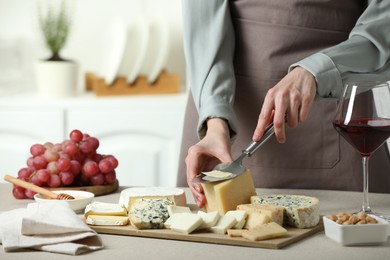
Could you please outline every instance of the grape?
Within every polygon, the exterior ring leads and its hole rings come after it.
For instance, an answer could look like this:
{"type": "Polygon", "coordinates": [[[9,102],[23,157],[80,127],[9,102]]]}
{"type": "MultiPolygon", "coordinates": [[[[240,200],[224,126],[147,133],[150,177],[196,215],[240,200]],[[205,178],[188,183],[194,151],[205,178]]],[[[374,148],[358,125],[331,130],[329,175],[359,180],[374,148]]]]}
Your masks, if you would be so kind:
{"type": "Polygon", "coordinates": [[[45,151],[45,147],[43,145],[39,144],[35,144],[31,146],[30,151],[31,155],[36,156],[42,155],[45,151]]]}
{"type": "Polygon", "coordinates": [[[53,162],[49,162],[46,168],[49,173],[52,174],[59,174],[60,171],[57,166],[57,162],[55,161],[51,161],[53,162]]]}
{"type": "Polygon", "coordinates": [[[46,149],[46,150],[43,155],[47,162],[57,161],[59,157],[59,155],[57,151],[53,149],[53,151],[50,147],[50,149],[46,149]]]}
{"type": "Polygon", "coordinates": [[[27,166],[30,167],[34,167],[33,161],[34,159],[34,157],[29,157],[27,160],[27,166]]]}
{"type": "Polygon", "coordinates": [[[107,155],[105,158],[109,160],[110,160],[113,165],[114,170],[116,167],[117,169],[118,164],[118,160],[112,155],[107,155]]]}
{"type": "Polygon", "coordinates": [[[85,133],[84,132],[82,141],[86,141],[90,136],[91,135],[85,133]]]}
{"type": "Polygon", "coordinates": [[[93,148],[92,144],[87,142],[88,141],[82,141],[79,146],[80,151],[85,154],[91,154],[89,153],[93,152],[93,148]]]}
{"type": "Polygon", "coordinates": [[[19,170],[18,173],[18,178],[19,178],[23,180],[28,180],[28,179],[30,176],[32,172],[29,168],[23,168],[19,170]]]}
{"type": "Polygon", "coordinates": [[[103,174],[100,173],[90,178],[91,184],[95,186],[102,185],[104,184],[105,180],[105,178],[103,174]]]}
{"type": "Polygon", "coordinates": [[[59,175],[52,174],[51,173],[50,178],[48,182],[48,185],[53,188],[56,188],[61,186],[61,180],[59,176],[59,175]]]}
{"type": "Polygon", "coordinates": [[[72,172],[74,176],[77,176],[81,171],[81,167],[80,163],[76,160],[72,160],[70,161],[71,165],[70,172],[72,172]]]}
{"type": "Polygon", "coordinates": [[[42,145],[47,149],[52,149],[54,145],[52,142],[46,142],[42,145]]]}
{"type": "Polygon", "coordinates": [[[97,150],[99,146],[99,140],[97,138],[93,137],[89,137],[86,141],[86,142],[90,143],[91,147],[92,145],[93,150],[97,150]]]}
{"type": "Polygon", "coordinates": [[[64,184],[66,186],[72,184],[72,183],[74,179],[74,175],[70,172],[60,172],[59,175],[60,179],[63,185],[64,184]]]}
{"type": "Polygon", "coordinates": [[[77,161],[81,164],[84,164],[85,160],[88,157],[80,151],[79,150],[77,154],[73,156],[73,159],[77,161]]]}
{"type": "Polygon", "coordinates": [[[101,172],[104,173],[108,173],[113,170],[114,170],[113,164],[112,164],[111,160],[106,159],[102,159],[99,163],[98,165],[101,172]]]}
{"type": "Polygon", "coordinates": [[[58,143],[54,144],[55,145],[51,148],[54,150],[58,152],[62,151],[62,144],[58,143]]]}
{"type": "Polygon", "coordinates": [[[97,163],[91,160],[88,160],[82,167],[82,173],[87,177],[92,177],[98,174],[99,172],[99,168],[97,163]]]}
{"type": "Polygon", "coordinates": [[[90,158],[97,163],[98,163],[104,158],[103,155],[99,154],[100,153],[96,153],[90,158]]]}
{"type": "Polygon", "coordinates": [[[46,159],[42,156],[37,156],[33,158],[33,164],[34,168],[38,170],[39,169],[41,169],[46,168],[47,164],[47,163],[46,159]]]}
{"type": "Polygon", "coordinates": [[[25,192],[25,196],[28,198],[33,199],[35,194],[36,194],[36,193],[30,190],[26,189],[25,192]]]}
{"type": "Polygon", "coordinates": [[[22,187],[14,185],[12,192],[14,197],[17,199],[25,199],[26,197],[25,193],[25,189],[22,187]]]}
{"type": "Polygon", "coordinates": [[[76,130],[71,131],[70,136],[69,134],[70,140],[71,140],[76,143],[78,143],[82,141],[83,137],[83,133],[79,130],[75,129],[76,130]]]}
{"type": "Polygon", "coordinates": [[[40,186],[42,186],[43,182],[39,179],[36,173],[37,172],[33,173],[30,177],[29,181],[35,185],[40,186]]]}
{"type": "Polygon", "coordinates": [[[69,156],[73,156],[77,154],[78,152],[78,148],[76,144],[72,142],[70,142],[66,144],[63,149],[64,153],[68,154],[69,156]]]}
{"type": "Polygon", "coordinates": [[[62,157],[57,160],[57,166],[60,171],[65,172],[69,170],[70,170],[71,166],[71,162],[69,161],[72,161],[68,158],[66,158],[62,157]]]}
{"type": "Polygon", "coordinates": [[[36,173],[38,180],[42,182],[43,183],[47,183],[45,182],[49,181],[50,177],[50,173],[45,169],[41,169],[36,172],[36,173]]]}
{"type": "Polygon", "coordinates": [[[105,179],[105,183],[109,184],[113,183],[116,179],[116,172],[114,171],[112,171],[104,175],[105,179]]]}

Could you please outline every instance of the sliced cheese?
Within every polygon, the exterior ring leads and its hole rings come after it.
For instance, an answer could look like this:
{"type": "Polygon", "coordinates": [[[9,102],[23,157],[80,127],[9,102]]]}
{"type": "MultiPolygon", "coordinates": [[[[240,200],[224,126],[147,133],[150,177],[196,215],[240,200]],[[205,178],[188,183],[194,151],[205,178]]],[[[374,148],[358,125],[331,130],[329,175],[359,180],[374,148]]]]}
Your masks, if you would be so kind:
{"type": "Polygon", "coordinates": [[[221,216],[216,225],[210,228],[211,233],[226,234],[228,229],[230,229],[235,225],[237,221],[236,221],[235,217],[223,215],[224,216],[221,216]]]}
{"type": "Polygon", "coordinates": [[[237,222],[233,227],[233,229],[242,229],[244,226],[246,222],[247,215],[248,215],[246,211],[242,210],[233,210],[226,212],[226,214],[224,215],[231,216],[235,217],[235,218],[237,222]]]}
{"type": "Polygon", "coordinates": [[[202,221],[202,224],[197,228],[200,229],[207,229],[213,227],[211,226],[215,226],[218,221],[220,217],[220,215],[218,211],[208,212],[198,211],[197,214],[201,217],[202,221]]]}
{"type": "Polygon", "coordinates": [[[131,187],[133,188],[128,188],[120,192],[119,204],[124,206],[127,209],[129,209],[129,203],[131,198],[136,197],[154,196],[155,197],[173,196],[174,198],[175,205],[180,206],[186,206],[186,198],[184,190],[179,188],[163,187],[131,187]]]}
{"type": "Polygon", "coordinates": [[[233,173],[227,172],[216,170],[212,170],[214,171],[206,172],[202,172],[204,175],[218,179],[224,179],[229,178],[233,175],[231,174],[233,173]]]}
{"type": "Polygon", "coordinates": [[[242,237],[242,234],[245,229],[228,229],[227,232],[228,236],[231,237],[242,237]]]}
{"type": "Polygon", "coordinates": [[[305,196],[301,195],[260,195],[251,197],[251,202],[254,204],[264,204],[275,205],[280,206],[284,208],[285,224],[295,227],[300,228],[307,228],[312,227],[317,225],[320,219],[319,206],[319,200],[314,197],[305,196]]]}
{"type": "Polygon", "coordinates": [[[192,213],[190,208],[188,207],[179,206],[173,205],[169,205],[167,209],[168,209],[169,216],[171,216],[176,213],[192,213]]]}
{"type": "Polygon", "coordinates": [[[126,208],[119,204],[114,203],[110,203],[98,202],[96,201],[92,203],[87,205],[84,212],[84,216],[88,218],[88,215],[97,215],[116,216],[127,216],[127,212],[126,208]]]}
{"type": "Polygon", "coordinates": [[[273,238],[279,237],[283,236],[287,234],[287,230],[278,224],[274,222],[269,223],[250,230],[244,230],[242,233],[242,237],[252,241],[258,241],[273,238]]]}
{"type": "Polygon", "coordinates": [[[190,213],[177,213],[172,216],[174,217],[172,220],[170,224],[170,229],[176,232],[187,234],[189,234],[198,228],[202,223],[202,219],[199,215],[190,213]]]}
{"type": "Polygon", "coordinates": [[[253,229],[259,226],[261,226],[270,222],[271,220],[271,218],[267,214],[259,212],[251,212],[253,213],[249,213],[247,220],[244,227],[249,230],[253,229]]]}
{"type": "MultiPolygon", "coordinates": [[[[270,222],[275,222],[278,224],[283,226],[284,220],[284,207],[280,206],[272,205],[252,204],[242,204],[237,206],[237,209],[246,211],[249,215],[253,213],[259,213],[255,216],[259,215],[264,214],[268,216],[270,222]]],[[[251,217],[250,218],[252,223],[253,223],[252,219],[256,217],[253,216],[251,217]]]]}
{"type": "Polygon", "coordinates": [[[139,229],[160,229],[164,228],[164,222],[169,218],[168,207],[170,205],[174,205],[174,200],[173,196],[156,196],[158,197],[150,196],[146,196],[144,197],[136,197],[130,198],[129,207],[129,217],[132,225],[139,229]]]}
{"type": "Polygon", "coordinates": [[[129,221],[129,218],[126,216],[115,216],[95,215],[88,215],[86,219],[86,223],[90,225],[109,226],[107,225],[114,226],[119,226],[128,225],[129,221]]]}
{"type": "Polygon", "coordinates": [[[236,209],[237,205],[242,204],[250,203],[250,197],[256,194],[252,176],[248,169],[246,172],[235,178],[223,181],[218,182],[202,183],[203,190],[206,198],[205,210],[208,212],[213,211],[218,211],[223,216],[227,211],[236,209]]]}

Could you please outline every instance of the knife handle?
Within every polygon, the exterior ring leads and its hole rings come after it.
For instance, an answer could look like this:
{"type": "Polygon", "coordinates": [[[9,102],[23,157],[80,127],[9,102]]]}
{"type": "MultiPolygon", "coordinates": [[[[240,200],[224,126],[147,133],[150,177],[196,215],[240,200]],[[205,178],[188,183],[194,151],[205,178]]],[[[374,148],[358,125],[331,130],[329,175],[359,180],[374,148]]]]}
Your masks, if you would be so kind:
{"type": "Polygon", "coordinates": [[[252,141],[248,146],[243,152],[249,156],[250,156],[257,151],[257,149],[269,139],[274,133],[274,127],[272,122],[270,125],[268,125],[263,136],[258,142],[252,141]]]}

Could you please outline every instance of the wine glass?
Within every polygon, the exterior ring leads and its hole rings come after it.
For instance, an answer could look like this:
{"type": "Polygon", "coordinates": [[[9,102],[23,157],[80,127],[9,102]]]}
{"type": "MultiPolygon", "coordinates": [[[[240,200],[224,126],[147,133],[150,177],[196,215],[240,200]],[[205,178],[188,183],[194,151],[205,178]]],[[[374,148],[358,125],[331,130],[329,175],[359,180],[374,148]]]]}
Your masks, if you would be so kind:
{"type": "Polygon", "coordinates": [[[359,151],[362,157],[363,173],[363,196],[362,211],[385,219],[390,221],[390,218],[386,217],[381,214],[372,211],[369,204],[368,194],[369,184],[369,158],[390,136],[390,108],[388,107],[390,103],[390,91],[389,84],[385,82],[376,82],[368,81],[366,82],[357,82],[349,83],[345,86],[343,94],[338,104],[335,120],[332,122],[335,128],[353,147],[359,151]]]}

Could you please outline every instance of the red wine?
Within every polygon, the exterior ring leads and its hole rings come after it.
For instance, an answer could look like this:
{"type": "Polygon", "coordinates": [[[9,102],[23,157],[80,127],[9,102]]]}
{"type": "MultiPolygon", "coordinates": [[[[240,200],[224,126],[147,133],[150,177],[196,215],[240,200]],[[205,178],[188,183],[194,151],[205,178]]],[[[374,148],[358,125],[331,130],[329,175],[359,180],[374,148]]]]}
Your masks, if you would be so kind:
{"type": "Polygon", "coordinates": [[[356,118],[349,121],[347,125],[344,122],[344,120],[335,120],[333,124],[336,130],[353,146],[360,152],[362,156],[369,156],[385,142],[390,136],[390,119],[376,118],[356,118]]]}

